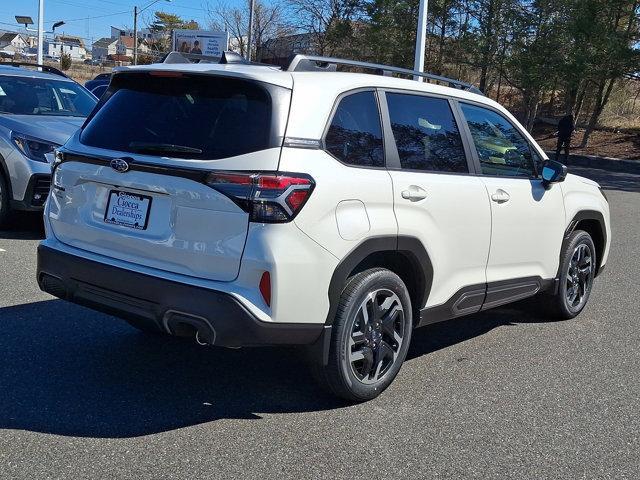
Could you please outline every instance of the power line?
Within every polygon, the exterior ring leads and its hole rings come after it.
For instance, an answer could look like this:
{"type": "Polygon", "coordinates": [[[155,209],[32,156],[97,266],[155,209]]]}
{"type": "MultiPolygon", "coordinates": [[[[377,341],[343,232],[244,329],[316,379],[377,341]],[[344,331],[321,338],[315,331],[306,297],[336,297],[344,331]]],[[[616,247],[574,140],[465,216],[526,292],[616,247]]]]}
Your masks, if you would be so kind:
{"type": "Polygon", "coordinates": [[[0,25],[5,25],[10,26],[16,29],[18,29],[22,28],[21,26],[15,23],[0,22],[0,25]]]}
{"type": "MultiPolygon", "coordinates": [[[[114,16],[132,13],[128,10],[124,10],[126,11],[116,12],[108,14],[94,16],[84,17],[73,19],[64,20],[65,24],[67,23],[79,21],[83,21],[114,16]]],[[[50,22],[46,22],[44,23],[49,23],[51,24],[56,22],[51,21],[50,22]]]]}
{"type": "MultiPolygon", "coordinates": [[[[202,8],[186,6],[184,5],[173,4],[167,8],[172,9],[176,8],[185,9],[195,11],[208,12],[209,10],[202,8]]],[[[131,10],[134,6],[135,5],[126,4],[109,0],[97,0],[97,1],[114,5],[122,6],[126,6],[130,5],[131,10]]]]}
{"type": "MultiPolygon", "coordinates": [[[[72,1],[66,0],[47,0],[48,4],[50,2],[61,5],[70,6],[78,8],[86,9],[87,5],[86,4],[78,3],[72,1]]],[[[108,13],[112,11],[113,10],[94,6],[91,6],[92,10],[102,11],[103,12],[108,13]]]]}

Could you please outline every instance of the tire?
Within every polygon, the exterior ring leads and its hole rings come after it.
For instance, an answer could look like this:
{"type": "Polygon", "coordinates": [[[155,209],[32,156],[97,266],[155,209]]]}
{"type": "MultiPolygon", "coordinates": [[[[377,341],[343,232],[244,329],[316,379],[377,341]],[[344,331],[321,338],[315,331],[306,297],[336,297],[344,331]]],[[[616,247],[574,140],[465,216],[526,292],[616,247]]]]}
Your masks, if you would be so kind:
{"type": "Polygon", "coordinates": [[[408,350],[413,327],[411,301],[405,284],[394,272],[381,268],[373,268],[357,274],[349,279],[341,295],[332,330],[329,353],[328,364],[322,367],[319,362],[314,365],[316,378],[334,394],[352,402],[361,402],[375,398],[389,386],[399,372],[408,350]]]}
{"type": "Polygon", "coordinates": [[[9,190],[4,176],[0,171],[0,228],[6,225],[9,218],[11,212],[10,205],[9,190]]]}
{"type": "Polygon", "coordinates": [[[587,303],[592,289],[596,268],[596,251],[592,238],[586,231],[576,230],[570,236],[561,253],[558,293],[547,295],[546,299],[550,314],[556,318],[563,319],[570,319],[575,317],[583,310],[587,303]]]}

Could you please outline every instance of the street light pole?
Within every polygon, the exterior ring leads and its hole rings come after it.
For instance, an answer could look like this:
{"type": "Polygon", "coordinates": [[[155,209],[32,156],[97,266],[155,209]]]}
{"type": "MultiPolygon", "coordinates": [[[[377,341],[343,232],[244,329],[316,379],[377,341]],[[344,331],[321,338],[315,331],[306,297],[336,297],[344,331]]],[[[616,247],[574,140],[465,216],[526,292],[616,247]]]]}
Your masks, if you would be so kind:
{"type": "Polygon", "coordinates": [[[39,0],[39,5],[38,28],[38,39],[37,60],[37,64],[42,65],[43,63],[43,52],[44,30],[44,0],[39,0]]]}
{"type": "Polygon", "coordinates": [[[137,31],[137,22],[138,10],[137,6],[134,6],[134,60],[134,65],[137,65],[138,55],[138,50],[137,31]]]}
{"type": "MultiPolygon", "coordinates": [[[[37,32],[38,37],[37,60],[37,64],[42,65],[43,61],[43,57],[44,27],[44,8],[43,4],[44,0],[39,0],[39,10],[38,29],[29,28],[29,25],[33,25],[34,23],[32,18],[28,16],[16,15],[15,18],[18,23],[24,26],[24,29],[29,32],[37,32]]],[[[53,24],[51,31],[45,33],[55,33],[55,29],[65,24],[65,21],[58,21],[53,24]]]]}
{"type": "Polygon", "coordinates": [[[249,24],[248,30],[247,41],[248,44],[247,49],[246,57],[248,61],[251,61],[251,55],[252,37],[254,18],[255,0],[250,0],[249,24]]]}
{"type": "MultiPolygon", "coordinates": [[[[426,42],[427,15],[428,9],[428,0],[420,0],[418,22],[416,41],[414,65],[414,71],[424,72],[424,62],[426,42]]],[[[414,80],[423,81],[423,77],[418,76],[414,76],[414,80]]]]}

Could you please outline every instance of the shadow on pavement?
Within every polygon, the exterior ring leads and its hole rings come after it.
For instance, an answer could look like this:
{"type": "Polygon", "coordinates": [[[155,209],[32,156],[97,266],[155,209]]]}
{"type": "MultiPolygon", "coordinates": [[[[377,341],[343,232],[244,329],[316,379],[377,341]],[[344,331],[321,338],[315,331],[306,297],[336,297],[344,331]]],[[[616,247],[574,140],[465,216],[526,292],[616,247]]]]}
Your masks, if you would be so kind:
{"type": "Polygon", "coordinates": [[[226,418],[259,419],[261,413],[291,412],[337,408],[345,404],[323,393],[310,377],[302,356],[296,349],[268,348],[234,350],[202,347],[164,335],[145,335],[118,320],[60,300],[51,300],[0,309],[0,428],[19,429],[61,435],[106,438],[142,436],[226,418]]]}
{"type": "MultiPolygon", "coordinates": [[[[142,436],[226,418],[259,420],[262,413],[284,413],[324,410],[345,407],[345,403],[328,395],[316,385],[300,350],[281,348],[261,348],[234,350],[202,347],[163,335],[145,335],[116,319],[58,300],[51,300],[0,309],[0,386],[0,428],[17,429],[69,436],[115,438],[142,436]]],[[[429,326],[416,331],[409,358],[414,358],[485,333],[498,326],[522,320],[518,313],[497,310],[450,322],[429,326]]]]}
{"type": "Polygon", "coordinates": [[[42,212],[19,212],[12,215],[7,226],[0,229],[0,239],[33,240],[43,239],[45,235],[42,216],[42,212]]]}
{"type": "Polygon", "coordinates": [[[409,360],[433,352],[487,333],[493,329],[502,326],[516,326],[523,323],[548,323],[558,321],[547,317],[539,312],[539,299],[535,297],[502,307],[430,325],[414,330],[407,358],[409,360]]]}
{"type": "Polygon", "coordinates": [[[640,193],[640,175],[635,175],[630,173],[620,172],[583,167],[574,167],[569,164],[568,171],[571,173],[589,178],[599,183],[601,187],[607,190],[618,190],[627,192],[640,193]]]}

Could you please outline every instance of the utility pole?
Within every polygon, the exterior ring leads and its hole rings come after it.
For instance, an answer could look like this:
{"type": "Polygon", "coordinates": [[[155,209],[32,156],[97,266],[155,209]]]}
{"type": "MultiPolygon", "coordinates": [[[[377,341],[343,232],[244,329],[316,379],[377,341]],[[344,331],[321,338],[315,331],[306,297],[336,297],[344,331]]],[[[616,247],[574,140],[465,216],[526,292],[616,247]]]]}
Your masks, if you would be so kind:
{"type": "MultiPolygon", "coordinates": [[[[414,69],[415,71],[424,72],[424,62],[426,42],[427,17],[428,7],[428,0],[420,0],[418,21],[415,52],[414,69]]],[[[423,77],[414,76],[414,80],[423,81],[423,77]]]]}
{"type": "MultiPolygon", "coordinates": [[[[137,65],[138,57],[138,45],[137,28],[137,24],[138,14],[141,13],[148,8],[162,0],[154,0],[144,7],[140,9],[136,6],[134,6],[134,61],[134,65],[137,65]]],[[[173,0],[163,0],[167,2],[171,2],[173,0]]]]}
{"type": "Polygon", "coordinates": [[[38,38],[37,61],[38,66],[43,64],[43,53],[44,31],[44,0],[39,0],[39,5],[38,28],[38,38]]]}
{"type": "Polygon", "coordinates": [[[134,65],[137,65],[138,55],[138,51],[137,32],[137,24],[138,10],[137,6],[134,6],[134,60],[134,65]]]}
{"type": "Polygon", "coordinates": [[[246,57],[248,61],[252,61],[251,60],[252,33],[253,29],[254,18],[255,0],[250,0],[249,24],[248,30],[247,41],[248,44],[247,49],[246,57]]]}

